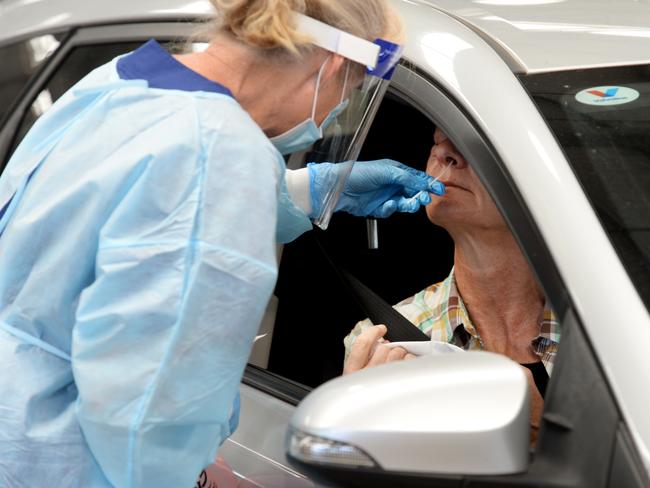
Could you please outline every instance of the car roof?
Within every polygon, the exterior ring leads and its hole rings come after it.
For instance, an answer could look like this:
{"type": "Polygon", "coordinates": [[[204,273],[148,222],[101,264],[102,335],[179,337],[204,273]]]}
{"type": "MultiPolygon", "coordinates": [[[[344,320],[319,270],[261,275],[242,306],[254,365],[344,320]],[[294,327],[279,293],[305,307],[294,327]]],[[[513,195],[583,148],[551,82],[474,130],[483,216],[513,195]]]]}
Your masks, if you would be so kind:
{"type": "Polygon", "coordinates": [[[184,18],[207,17],[214,11],[208,0],[114,0],[97,2],[84,0],[0,0],[0,45],[14,40],[29,37],[43,33],[60,31],[70,27],[127,22],[176,20],[184,18]]]}
{"type": "MultiPolygon", "coordinates": [[[[591,67],[642,64],[650,62],[650,0],[417,0],[444,12],[470,27],[494,48],[515,72],[528,73],[591,67]]],[[[108,2],[90,2],[86,0],[2,0],[0,4],[0,44],[17,39],[76,26],[147,20],[159,21],[208,16],[213,12],[210,2],[206,0],[114,0],[108,2]]],[[[408,32],[415,39],[420,34],[408,32]]],[[[398,3],[412,0],[394,0],[398,3]]]]}
{"type": "Polygon", "coordinates": [[[608,66],[643,64],[650,62],[650,0],[419,0],[445,12],[471,28],[495,48],[508,63],[514,71],[528,73],[608,66]]]}

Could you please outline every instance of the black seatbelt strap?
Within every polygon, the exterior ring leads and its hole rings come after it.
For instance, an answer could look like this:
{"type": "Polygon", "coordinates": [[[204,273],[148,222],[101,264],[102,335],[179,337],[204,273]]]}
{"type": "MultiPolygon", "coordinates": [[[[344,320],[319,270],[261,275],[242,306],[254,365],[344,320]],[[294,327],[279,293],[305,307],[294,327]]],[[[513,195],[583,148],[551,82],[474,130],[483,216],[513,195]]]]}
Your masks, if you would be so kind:
{"type": "Polygon", "coordinates": [[[383,299],[354,276],[346,270],[336,265],[327,253],[320,242],[316,239],[320,250],[343,284],[349,291],[357,303],[374,325],[383,324],[387,327],[386,339],[392,342],[411,341],[431,341],[430,337],[423,332],[408,320],[383,299]]]}
{"type": "Polygon", "coordinates": [[[392,342],[411,341],[429,341],[432,339],[424,333],[373,291],[346,270],[339,268],[338,270],[340,275],[347,284],[354,298],[375,325],[384,324],[387,328],[387,332],[384,338],[392,342]]]}
{"type": "Polygon", "coordinates": [[[531,371],[533,378],[534,382],[542,398],[544,398],[547,387],[549,380],[549,376],[547,371],[543,363],[540,361],[535,363],[527,363],[520,365],[527,368],[531,371]]]}

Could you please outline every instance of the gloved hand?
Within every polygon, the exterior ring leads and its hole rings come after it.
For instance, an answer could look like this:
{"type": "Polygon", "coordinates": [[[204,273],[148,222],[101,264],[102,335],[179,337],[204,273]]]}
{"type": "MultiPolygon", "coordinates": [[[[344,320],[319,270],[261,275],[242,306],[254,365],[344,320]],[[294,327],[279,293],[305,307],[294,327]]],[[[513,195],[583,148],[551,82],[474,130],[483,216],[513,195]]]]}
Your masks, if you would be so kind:
{"type": "MultiPolygon", "coordinates": [[[[390,159],[383,159],[375,161],[356,162],[349,176],[342,194],[336,206],[335,211],[344,211],[357,216],[369,216],[383,218],[390,216],[396,211],[414,213],[422,206],[432,202],[429,193],[444,195],[445,191],[444,185],[425,173],[390,159]]],[[[319,163],[312,163],[308,165],[310,176],[310,189],[312,200],[312,215],[318,215],[326,193],[332,186],[332,182],[337,180],[340,172],[345,170],[345,164],[319,163]]]]}

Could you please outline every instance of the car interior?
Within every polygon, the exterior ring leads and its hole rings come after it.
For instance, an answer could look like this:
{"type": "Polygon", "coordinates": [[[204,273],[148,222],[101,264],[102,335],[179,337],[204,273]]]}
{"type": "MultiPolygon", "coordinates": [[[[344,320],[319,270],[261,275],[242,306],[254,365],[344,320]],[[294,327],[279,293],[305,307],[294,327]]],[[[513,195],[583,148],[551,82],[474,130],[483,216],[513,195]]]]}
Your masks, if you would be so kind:
{"type": "MultiPolygon", "coordinates": [[[[413,214],[398,214],[378,222],[379,244],[378,249],[370,249],[367,234],[367,219],[341,213],[335,215],[327,231],[315,228],[284,247],[275,294],[279,301],[268,365],[268,370],[313,388],[342,373],[344,352],[343,339],[359,320],[365,319],[366,315],[337,273],[336,266],[345,269],[389,303],[394,304],[447,277],[453,262],[453,243],[445,230],[430,223],[424,211],[413,214]]],[[[434,126],[430,120],[414,108],[389,94],[384,100],[372,125],[361,153],[359,161],[390,158],[424,171],[433,141],[434,126]]]]}

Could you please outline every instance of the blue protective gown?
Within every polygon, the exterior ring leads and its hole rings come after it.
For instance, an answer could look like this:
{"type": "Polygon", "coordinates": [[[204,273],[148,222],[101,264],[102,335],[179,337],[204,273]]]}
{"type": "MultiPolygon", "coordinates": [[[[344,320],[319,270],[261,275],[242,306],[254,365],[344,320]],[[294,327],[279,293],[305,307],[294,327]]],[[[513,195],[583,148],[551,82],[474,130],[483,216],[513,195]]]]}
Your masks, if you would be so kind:
{"type": "Polygon", "coordinates": [[[0,486],[119,487],[192,487],[201,469],[213,461],[218,446],[230,433],[229,421],[245,363],[277,275],[275,249],[277,229],[288,240],[309,227],[309,221],[286,197],[283,159],[260,129],[225,89],[182,66],[152,40],[137,51],[97,69],[66,93],[35,125],[18,148],[0,180],[0,440],[0,486]]]}

